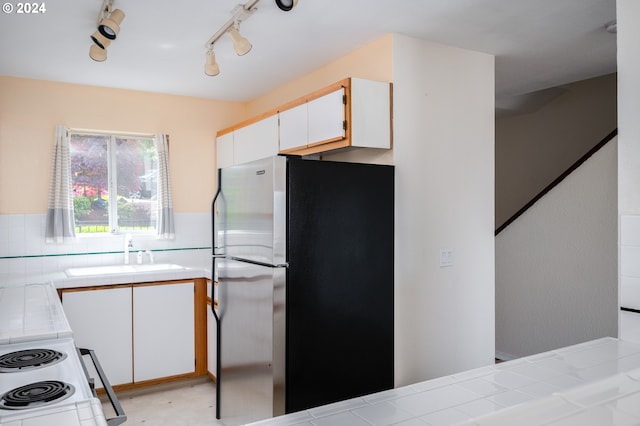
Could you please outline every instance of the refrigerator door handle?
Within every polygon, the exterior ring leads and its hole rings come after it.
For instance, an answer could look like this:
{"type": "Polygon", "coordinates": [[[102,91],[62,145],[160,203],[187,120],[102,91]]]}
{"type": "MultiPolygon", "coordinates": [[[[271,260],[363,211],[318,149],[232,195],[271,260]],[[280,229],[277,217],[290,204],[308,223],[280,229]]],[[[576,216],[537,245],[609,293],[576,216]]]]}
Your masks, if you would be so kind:
{"type": "Polygon", "coordinates": [[[221,255],[218,257],[225,257],[232,260],[239,261],[250,264],[272,268],[288,268],[289,265],[288,262],[280,264],[274,264],[266,263],[254,260],[246,259],[238,257],[232,256],[227,256],[221,255]]]}
{"type": "MultiPolygon", "coordinates": [[[[219,301],[219,297],[216,297],[215,288],[215,282],[212,278],[211,283],[211,309],[215,319],[216,327],[216,402],[216,419],[221,419],[220,405],[220,395],[221,351],[221,323],[219,315],[215,308],[216,304],[215,302],[218,301],[218,309],[220,309],[219,301]]],[[[212,263],[213,263],[213,268],[212,272],[215,276],[216,259],[223,257],[214,255],[212,263]]]]}
{"type": "Polygon", "coordinates": [[[223,256],[216,252],[217,250],[223,248],[218,245],[218,237],[216,229],[216,222],[217,224],[216,215],[216,208],[215,210],[217,200],[221,193],[221,181],[222,171],[219,167],[218,171],[217,178],[218,187],[211,204],[211,210],[212,248],[212,254],[214,257],[219,256],[223,256]]]}

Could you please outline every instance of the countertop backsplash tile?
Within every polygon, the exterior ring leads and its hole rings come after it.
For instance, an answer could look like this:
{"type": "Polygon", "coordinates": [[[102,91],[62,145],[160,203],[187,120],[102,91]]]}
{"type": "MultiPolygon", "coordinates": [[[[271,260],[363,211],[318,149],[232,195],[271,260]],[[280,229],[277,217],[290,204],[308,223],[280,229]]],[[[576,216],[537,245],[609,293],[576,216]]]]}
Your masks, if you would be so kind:
{"type": "MultiPolygon", "coordinates": [[[[45,214],[13,214],[0,216],[0,278],[2,282],[22,283],[26,284],[48,274],[62,273],[66,268],[123,264],[124,235],[80,236],[73,240],[62,244],[46,244],[44,238],[45,214]]],[[[136,262],[135,255],[136,251],[152,250],[155,263],[174,263],[192,267],[209,268],[211,240],[211,221],[209,213],[175,213],[176,233],[176,240],[157,240],[154,235],[133,234],[133,245],[129,259],[132,264],[136,262]]]]}

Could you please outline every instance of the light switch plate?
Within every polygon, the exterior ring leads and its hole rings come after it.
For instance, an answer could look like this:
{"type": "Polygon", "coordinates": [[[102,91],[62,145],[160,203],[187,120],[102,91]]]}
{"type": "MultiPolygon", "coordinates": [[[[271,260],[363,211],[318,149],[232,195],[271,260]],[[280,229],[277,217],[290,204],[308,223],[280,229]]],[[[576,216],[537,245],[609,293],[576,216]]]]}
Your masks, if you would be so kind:
{"type": "Polygon", "coordinates": [[[453,251],[454,250],[442,248],[444,249],[440,249],[440,253],[439,264],[440,267],[446,267],[453,266],[453,251]]]}

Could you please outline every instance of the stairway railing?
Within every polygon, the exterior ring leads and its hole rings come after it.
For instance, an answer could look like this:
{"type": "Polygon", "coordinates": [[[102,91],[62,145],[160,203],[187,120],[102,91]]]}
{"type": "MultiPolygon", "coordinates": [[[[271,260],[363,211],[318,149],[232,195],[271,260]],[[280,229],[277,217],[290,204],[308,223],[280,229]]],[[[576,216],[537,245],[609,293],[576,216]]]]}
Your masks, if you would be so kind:
{"type": "Polygon", "coordinates": [[[618,131],[619,130],[615,129],[605,137],[561,174],[561,175],[548,185],[494,231],[496,236],[531,207],[546,194],[561,182],[589,158],[598,151],[617,135],[618,131]]]}

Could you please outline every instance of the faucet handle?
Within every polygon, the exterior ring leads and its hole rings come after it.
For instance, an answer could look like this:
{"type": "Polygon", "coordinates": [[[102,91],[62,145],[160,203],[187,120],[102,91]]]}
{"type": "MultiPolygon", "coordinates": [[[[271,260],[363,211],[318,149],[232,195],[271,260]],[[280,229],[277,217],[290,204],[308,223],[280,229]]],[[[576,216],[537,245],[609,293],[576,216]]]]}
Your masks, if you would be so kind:
{"type": "Polygon", "coordinates": [[[145,253],[146,254],[149,256],[149,261],[152,265],[154,263],[154,259],[153,254],[151,251],[152,250],[146,250],[145,253]]]}

